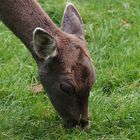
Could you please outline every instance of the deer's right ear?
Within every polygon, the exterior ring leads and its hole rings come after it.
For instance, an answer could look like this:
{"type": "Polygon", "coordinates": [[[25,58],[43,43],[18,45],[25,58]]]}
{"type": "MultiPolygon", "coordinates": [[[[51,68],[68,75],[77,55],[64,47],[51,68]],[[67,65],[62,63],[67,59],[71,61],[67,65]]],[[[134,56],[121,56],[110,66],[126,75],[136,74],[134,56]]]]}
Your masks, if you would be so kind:
{"type": "Polygon", "coordinates": [[[84,38],[83,23],[82,19],[76,8],[75,8],[73,4],[69,3],[68,3],[65,9],[62,21],[62,23],[61,27],[63,31],[70,34],[74,34],[83,38],[84,38]]]}
{"type": "Polygon", "coordinates": [[[38,27],[34,30],[33,35],[33,44],[35,52],[39,57],[44,59],[45,60],[49,59],[47,58],[55,57],[57,54],[57,43],[54,37],[53,37],[43,29],[39,27],[38,27]]]}

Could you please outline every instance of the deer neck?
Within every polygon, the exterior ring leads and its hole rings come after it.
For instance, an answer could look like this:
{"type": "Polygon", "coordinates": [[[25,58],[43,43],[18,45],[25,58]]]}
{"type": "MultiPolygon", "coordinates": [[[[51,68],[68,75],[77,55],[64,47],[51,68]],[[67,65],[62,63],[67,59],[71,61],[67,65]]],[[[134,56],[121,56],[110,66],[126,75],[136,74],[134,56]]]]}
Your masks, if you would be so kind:
{"type": "Polygon", "coordinates": [[[40,60],[39,59],[35,53],[33,48],[32,39],[33,32],[36,27],[40,27],[44,29],[50,34],[55,36],[55,34],[60,31],[52,21],[49,17],[42,9],[38,3],[34,0],[0,0],[0,15],[1,19],[8,28],[22,41],[29,50],[36,61],[38,64],[40,60]]]}

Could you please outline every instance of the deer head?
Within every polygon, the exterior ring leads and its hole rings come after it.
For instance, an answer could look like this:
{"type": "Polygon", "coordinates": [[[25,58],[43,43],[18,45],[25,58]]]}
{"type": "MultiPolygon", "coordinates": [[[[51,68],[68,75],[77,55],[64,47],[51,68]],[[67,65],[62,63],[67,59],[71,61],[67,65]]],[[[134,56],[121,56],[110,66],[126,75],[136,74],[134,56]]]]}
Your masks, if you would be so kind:
{"type": "Polygon", "coordinates": [[[58,112],[68,127],[74,127],[78,125],[82,128],[85,128],[88,124],[88,99],[90,90],[93,83],[95,79],[95,75],[90,58],[86,44],[84,36],[83,26],[83,22],[79,14],[76,9],[72,4],[68,4],[65,10],[62,22],[62,30],[56,29],[55,35],[53,32],[52,34],[43,29],[39,27],[36,28],[33,33],[33,41],[34,49],[36,54],[41,60],[39,67],[40,78],[44,88],[48,94],[49,97],[54,107],[58,112]]]}

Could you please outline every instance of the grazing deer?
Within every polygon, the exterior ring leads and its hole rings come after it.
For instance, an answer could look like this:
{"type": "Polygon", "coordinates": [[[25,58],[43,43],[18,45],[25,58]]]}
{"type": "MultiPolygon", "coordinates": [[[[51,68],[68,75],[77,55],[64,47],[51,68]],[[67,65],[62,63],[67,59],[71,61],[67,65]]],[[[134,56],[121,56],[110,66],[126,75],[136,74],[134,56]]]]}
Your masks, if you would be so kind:
{"type": "Polygon", "coordinates": [[[62,21],[62,25],[61,30],[56,26],[49,17],[42,9],[36,0],[0,0],[0,17],[4,24],[21,40],[30,51],[38,66],[39,70],[40,79],[43,86],[48,95],[51,102],[56,110],[60,115],[63,119],[66,125],[69,127],[81,126],[79,127],[84,128],[88,125],[88,99],[90,90],[95,79],[95,74],[87,47],[86,46],[86,42],[84,36],[83,26],[83,22],[77,10],[72,4],[68,4],[65,9],[64,14],[62,21]]]}

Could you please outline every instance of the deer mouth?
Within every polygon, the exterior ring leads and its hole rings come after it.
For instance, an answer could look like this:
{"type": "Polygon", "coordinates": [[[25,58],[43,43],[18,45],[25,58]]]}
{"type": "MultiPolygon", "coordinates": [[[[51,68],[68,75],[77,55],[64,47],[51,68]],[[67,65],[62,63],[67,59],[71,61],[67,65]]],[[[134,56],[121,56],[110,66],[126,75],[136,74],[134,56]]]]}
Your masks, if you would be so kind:
{"type": "Polygon", "coordinates": [[[66,121],[65,127],[68,128],[76,128],[83,129],[83,130],[87,129],[89,124],[89,120],[87,119],[82,118],[82,115],[79,116],[81,117],[77,120],[70,120],[66,121]]]}

